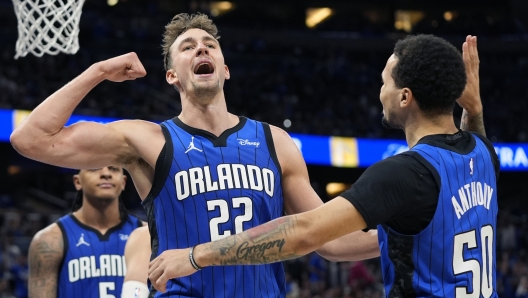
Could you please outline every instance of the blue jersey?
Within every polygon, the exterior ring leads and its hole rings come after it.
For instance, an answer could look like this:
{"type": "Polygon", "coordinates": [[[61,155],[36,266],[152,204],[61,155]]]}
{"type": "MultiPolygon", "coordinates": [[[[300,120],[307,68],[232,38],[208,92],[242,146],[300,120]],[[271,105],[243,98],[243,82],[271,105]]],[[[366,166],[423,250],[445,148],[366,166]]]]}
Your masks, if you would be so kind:
{"type": "Polygon", "coordinates": [[[142,224],[140,220],[132,215],[128,215],[128,219],[110,229],[103,235],[97,230],[83,224],[71,214],[59,218],[57,223],[63,235],[64,243],[64,257],[59,269],[58,292],[58,298],[97,298],[120,297],[126,269],[124,257],[124,249],[130,233],[142,224]]]}
{"type": "Polygon", "coordinates": [[[385,225],[378,225],[378,233],[381,255],[382,269],[387,297],[497,297],[495,272],[496,268],[496,222],[498,207],[497,202],[496,179],[490,145],[486,145],[479,137],[471,136],[476,142],[474,149],[467,153],[457,152],[427,144],[418,144],[405,154],[417,153],[424,158],[430,169],[438,173],[440,189],[437,206],[432,220],[426,228],[418,234],[410,236],[400,234],[385,225]]]}
{"type": "MultiPolygon", "coordinates": [[[[152,241],[152,259],[166,250],[178,248],[187,248],[195,245],[220,239],[243,231],[279,217],[283,215],[283,202],[281,182],[281,171],[276,155],[270,129],[267,124],[240,117],[240,123],[217,137],[206,131],[187,126],[177,118],[163,122],[161,125],[166,141],[165,147],[157,162],[153,188],[143,204],[146,209],[152,241]]],[[[254,266],[234,266],[208,267],[190,276],[169,280],[166,294],[156,293],[157,297],[285,297],[285,277],[282,263],[254,266]]]]}

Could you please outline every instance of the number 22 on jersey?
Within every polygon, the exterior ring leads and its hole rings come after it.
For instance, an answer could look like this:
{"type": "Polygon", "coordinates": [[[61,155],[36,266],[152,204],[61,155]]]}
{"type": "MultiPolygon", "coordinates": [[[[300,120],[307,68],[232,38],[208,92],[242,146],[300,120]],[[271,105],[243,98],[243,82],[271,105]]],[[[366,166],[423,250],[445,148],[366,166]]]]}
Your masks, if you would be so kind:
{"type": "Polygon", "coordinates": [[[222,239],[233,234],[231,230],[226,230],[220,233],[220,225],[228,222],[231,218],[231,208],[241,209],[242,213],[234,218],[235,234],[239,233],[243,231],[243,223],[252,220],[253,216],[253,201],[248,197],[236,197],[232,199],[232,207],[226,200],[220,199],[207,201],[207,205],[208,211],[213,211],[218,208],[220,212],[219,216],[212,218],[209,222],[211,241],[222,239]]]}

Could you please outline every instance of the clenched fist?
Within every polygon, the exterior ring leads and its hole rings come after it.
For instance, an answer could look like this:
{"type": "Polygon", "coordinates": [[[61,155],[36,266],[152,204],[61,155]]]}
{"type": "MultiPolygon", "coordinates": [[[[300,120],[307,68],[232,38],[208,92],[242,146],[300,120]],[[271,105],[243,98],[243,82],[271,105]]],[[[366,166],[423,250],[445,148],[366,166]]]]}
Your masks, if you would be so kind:
{"type": "Polygon", "coordinates": [[[132,52],[123,55],[99,62],[96,65],[98,70],[102,72],[105,79],[110,81],[117,82],[122,82],[126,80],[132,80],[146,76],[146,72],[136,53],[132,52]]]}

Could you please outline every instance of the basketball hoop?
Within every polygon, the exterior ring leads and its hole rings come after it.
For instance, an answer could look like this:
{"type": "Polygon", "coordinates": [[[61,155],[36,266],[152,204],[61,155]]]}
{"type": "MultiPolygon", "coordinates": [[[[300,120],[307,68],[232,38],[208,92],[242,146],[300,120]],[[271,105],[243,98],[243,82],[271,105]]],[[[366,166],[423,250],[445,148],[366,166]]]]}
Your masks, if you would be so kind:
{"type": "Polygon", "coordinates": [[[83,5],[86,0],[13,0],[15,13],[18,20],[18,39],[16,43],[16,54],[14,58],[25,57],[29,52],[41,58],[44,54],[56,55],[60,52],[68,54],[75,54],[79,48],[78,36],[79,30],[79,23],[83,5]]]}

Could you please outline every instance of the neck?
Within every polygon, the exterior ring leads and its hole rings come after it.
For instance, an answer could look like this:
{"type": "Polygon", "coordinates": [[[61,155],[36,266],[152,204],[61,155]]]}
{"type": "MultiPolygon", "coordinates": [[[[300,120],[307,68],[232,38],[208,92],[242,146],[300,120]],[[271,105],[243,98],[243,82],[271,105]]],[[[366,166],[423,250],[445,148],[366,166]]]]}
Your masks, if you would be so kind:
{"type": "Polygon", "coordinates": [[[239,120],[237,116],[230,113],[227,110],[225,99],[222,92],[209,100],[190,98],[182,95],[182,111],[178,117],[185,124],[195,128],[205,130],[217,136],[226,130],[238,124],[239,120]]]}
{"type": "Polygon", "coordinates": [[[118,205],[117,206],[118,201],[117,200],[105,206],[100,206],[96,207],[90,204],[85,200],[81,208],[73,213],[76,218],[85,225],[89,226],[98,230],[103,234],[104,234],[111,228],[118,225],[121,221],[118,205]]]}
{"type": "Polygon", "coordinates": [[[459,131],[454,122],[452,115],[448,115],[444,116],[440,116],[433,119],[423,119],[411,121],[405,126],[404,131],[406,139],[409,149],[415,146],[419,140],[426,136],[430,135],[439,134],[454,134],[459,131]]]}

